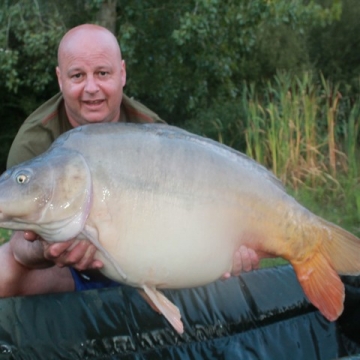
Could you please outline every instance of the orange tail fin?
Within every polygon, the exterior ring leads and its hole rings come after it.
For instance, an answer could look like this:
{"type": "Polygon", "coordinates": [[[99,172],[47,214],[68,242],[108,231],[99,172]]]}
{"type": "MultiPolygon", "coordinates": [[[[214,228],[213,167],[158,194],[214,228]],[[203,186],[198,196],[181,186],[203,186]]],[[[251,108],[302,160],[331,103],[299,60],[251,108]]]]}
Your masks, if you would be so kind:
{"type": "Polygon", "coordinates": [[[341,314],[343,310],[344,292],[344,286],[335,270],[331,266],[326,258],[321,254],[317,254],[309,260],[303,263],[295,264],[293,262],[293,266],[301,285],[310,302],[319,309],[322,314],[330,321],[336,320],[341,314]]]}
{"type": "Polygon", "coordinates": [[[300,261],[292,261],[292,264],[305,293],[308,298],[320,311],[328,320],[333,321],[337,319],[341,314],[343,310],[344,292],[344,286],[337,274],[360,275],[360,239],[343,229],[320,218],[321,226],[318,233],[314,232],[314,238],[320,233],[321,239],[314,239],[319,241],[319,246],[314,253],[310,254],[307,258],[300,261]]]}

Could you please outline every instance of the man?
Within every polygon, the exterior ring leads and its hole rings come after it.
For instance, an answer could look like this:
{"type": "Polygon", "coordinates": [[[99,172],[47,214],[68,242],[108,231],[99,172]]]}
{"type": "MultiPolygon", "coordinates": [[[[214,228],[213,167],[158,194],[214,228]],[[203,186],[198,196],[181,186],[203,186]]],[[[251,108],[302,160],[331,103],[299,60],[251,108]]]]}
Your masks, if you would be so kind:
{"type": "MultiPolygon", "coordinates": [[[[66,131],[81,125],[103,122],[128,122],[145,123],[164,122],[154,113],[136,101],[128,98],[122,93],[126,82],[126,69],[117,40],[110,31],[97,25],[85,24],[72,29],[64,35],[59,45],[56,73],[61,93],[50,99],[26,119],[19,131],[10,149],[7,166],[10,167],[40,154],[45,151],[58,136],[66,131]]],[[[0,247],[0,261],[2,265],[2,271],[0,275],[0,297],[78,290],[119,285],[99,275],[80,273],[75,270],[96,270],[103,266],[102,262],[93,258],[97,248],[85,240],[78,242],[71,240],[50,245],[31,232],[16,231],[8,243],[0,247]]],[[[242,270],[249,270],[258,266],[258,257],[252,250],[242,247],[234,255],[232,275],[236,275],[242,270]]],[[[222,277],[229,278],[229,272],[222,277]]]]}

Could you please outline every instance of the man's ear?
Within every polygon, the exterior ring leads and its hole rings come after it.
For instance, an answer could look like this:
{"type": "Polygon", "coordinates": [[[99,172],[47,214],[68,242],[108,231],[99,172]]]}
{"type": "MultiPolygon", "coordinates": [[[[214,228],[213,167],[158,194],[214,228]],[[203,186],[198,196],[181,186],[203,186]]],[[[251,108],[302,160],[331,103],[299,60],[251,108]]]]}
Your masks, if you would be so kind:
{"type": "Polygon", "coordinates": [[[62,85],[61,76],[61,72],[59,66],[57,66],[56,69],[56,73],[57,77],[60,90],[61,92],[62,90],[62,85]]]}
{"type": "Polygon", "coordinates": [[[121,67],[121,76],[122,86],[124,87],[126,84],[126,64],[124,60],[122,60],[121,67]]]}

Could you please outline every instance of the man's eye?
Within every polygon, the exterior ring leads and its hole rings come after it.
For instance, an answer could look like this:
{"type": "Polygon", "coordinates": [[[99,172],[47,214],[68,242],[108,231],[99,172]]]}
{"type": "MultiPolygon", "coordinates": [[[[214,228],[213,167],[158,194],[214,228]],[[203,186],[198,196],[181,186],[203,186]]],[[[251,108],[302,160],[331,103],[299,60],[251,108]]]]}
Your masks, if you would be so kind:
{"type": "Polygon", "coordinates": [[[78,73],[74,74],[70,76],[72,80],[77,81],[81,80],[83,75],[81,73],[78,73]]]}
{"type": "Polygon", "coordinates": [[[109,73],[106,71],[100,71],[99,74],[101,77],[104,77],[108,75],[109,73]]]}

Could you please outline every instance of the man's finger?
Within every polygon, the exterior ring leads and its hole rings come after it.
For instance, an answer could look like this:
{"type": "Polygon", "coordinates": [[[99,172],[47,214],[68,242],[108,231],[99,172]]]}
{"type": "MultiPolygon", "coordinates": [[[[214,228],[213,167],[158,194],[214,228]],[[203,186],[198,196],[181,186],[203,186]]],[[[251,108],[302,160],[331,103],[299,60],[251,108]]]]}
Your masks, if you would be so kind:
{"type": "Polygon", "coordinates": [[[49,260],[53,260],[59,257],[60,256],[72,246],[73,242],[72,239],[71,241],[61,242],[53,244],[48,244],[45,240],[44,243],[44,256],[49,260]]]}
{"type": "Polygon", "coordinates": [[[91,264],[92,264],[94,260],[94,256],[97,250],[96,247],[88,242],[85,243],[78,246],[69,254],[68,259],[69,260],[74,260],[75,258],[75,251],[77,251],[76,256],[76,260],[77,261],[73,262],[73,267],[77,269],[78,270],[84,270],[92,268],[91,264]]]}
{"type": "Polygon", "coordinates": [[[31,231],[24,231],[24,237],[27,241],[31,241],[32,242],[38,239],[39,239],[39,237],[35,232],[31,231]]]}

